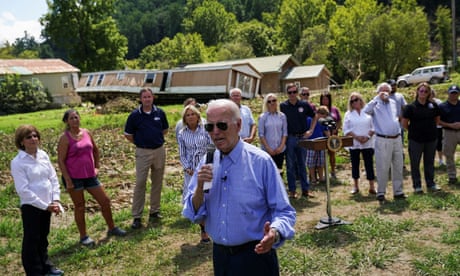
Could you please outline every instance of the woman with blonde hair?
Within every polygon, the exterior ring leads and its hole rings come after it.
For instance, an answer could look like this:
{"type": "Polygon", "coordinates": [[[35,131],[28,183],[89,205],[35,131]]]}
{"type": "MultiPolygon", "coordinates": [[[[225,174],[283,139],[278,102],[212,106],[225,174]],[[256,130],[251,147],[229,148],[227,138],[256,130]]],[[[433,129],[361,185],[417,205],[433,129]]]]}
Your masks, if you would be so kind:
{"type": "Polygon", "coordinates": [[[286,145],[286,140],[288,135],[287,130],[287,120],[285,114],[279,111],[279,106],[277,102],[277,97],[275,93],[270,93],[265,96],[263,103],[263,112],[260,116],[258,122],[258,127],[259,137],[261,144],[261,148],[265,151],[270,154],[281,174],[284,160],[286,145]]]}
{"type": "Polygon", "coordinates": [[[343,131],[344,135],[353,137],[353,144],[350,148],[350,155],[352,167],[352,177],[354,181],[354,186],[350,193],[355,194],[359,193],[360,163],[360,155],[362,155],[366,172],[366,177],[369,182],[369,194],[375,195],[376,192],[374,184],[375,176],[373,163],[374,151],[374,142],[373,138],[374,132],[372,117],[361,110],[366,105],[361,94],[357,92],[352,92],[349,97],[348,105],[348,109],[344,116],[344,120],[343,131]]]}
{"type": "MultiPolygon", "coordinates": [[[[200,161],[206,154],[208,145],[212,143],[208,132],[205,130],[204,125],[201,119],[200,111],[193,105],[186,105],[182,113],[182,127],[179,131],[177,137],[179,148],[180,161],[184,171],[184,178],[182,199],[182,203],[184,202],[185,198],[189,192],[188,187],[191,179],[200,161]]],[[[204,223],[200,223],[201,233],[201,243],[207,243],[211,240],[205,230],[204,223]]]]}

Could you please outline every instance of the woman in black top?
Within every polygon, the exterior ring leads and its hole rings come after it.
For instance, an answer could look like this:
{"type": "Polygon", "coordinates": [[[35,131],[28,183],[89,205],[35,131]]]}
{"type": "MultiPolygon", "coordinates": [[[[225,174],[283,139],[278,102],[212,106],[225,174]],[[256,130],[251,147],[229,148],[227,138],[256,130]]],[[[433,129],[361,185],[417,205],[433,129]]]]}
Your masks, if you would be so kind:
{"type": "Polygon", "coordinates": [[[434,183],[434,163],[437,140],[437,133],[436,126],[439,122],[440,112],[438,105],[431,99],[431,88],[429,84],[424,82],[418,85],[416,90],[415,101],[405,106],[403,112],[402,124],[404,128],[408,130],[408,150],[410,159],[411,175],[415,193],[424,193],[421,185],[420,162],[423,154],[424,171],[424,175],[428,191],[438,191],[441,189],[434,183]]]}

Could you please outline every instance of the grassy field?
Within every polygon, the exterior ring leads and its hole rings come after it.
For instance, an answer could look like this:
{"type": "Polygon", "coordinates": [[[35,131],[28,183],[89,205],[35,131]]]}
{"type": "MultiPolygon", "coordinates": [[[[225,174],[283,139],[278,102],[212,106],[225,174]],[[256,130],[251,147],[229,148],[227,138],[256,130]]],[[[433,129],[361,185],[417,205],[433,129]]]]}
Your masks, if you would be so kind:
{"type": "MultiPolygon", "coordinates": [[[[278,251],[282,275],[460,275],[460,219],[460,185],[448,185],[444,166],[436,168],[436,181],[443,191],[435,194],[413,195],[409,173],[405,172],[404,189],[409,196],[406,201],[390,201],[382,206],[366,192],[353,196],[348,193],[351,188],[351,170],[347,151],[338,152],[338,180],[331,183],[332,215],[353,223],[322,230],[315,230],[315,226],[322,217],[326,216],[325,188],[323,184],[315,185],[316,198],[307,200],[303,198],[291,202],[297,211],[296,236],[278,251]]],[[[129,144],[122,135],[127,113],[105,115],[97,114],[94,108],[84,107],[78,109],[82,117],[82,127],[91,129],[102,154],[100,178],[112,200],[115,222],[129,231],[126,238],[107,238],[105,225],[95,201],[87,197],[87,226],[89,235],[98,242],[94,248],[83,248],[78,243],[78,233],[73,218],[72,203],[67,193],[62,189],[62,200],[67,213],[52,219],[49,252],[52,260],[69,275],[212,275],[212,245],[199,244],[199,227],[181,217],[181,189],[183,180],[174,133],[175,122],[180,118],[181,105],[163,107],[170,123],[170,130],[166,140],[167,156],[167,166],[162,197],[162,210],[163,218],[160,223],[147,225],[139,230],[128,229],[132,220],[130,213],[132,190],[134,183],[134,146],[129,144]]],[[[28,123],[36,125],[42,131],[42,148],[48,152],[56,167],[56,152],[57,140],[64,127],[61,121],[64,109],[0,117],[0,223],[0,263],[4,275],[23,275],[20,256],[22,231],[18,200],[9,170],[9,163],[16,153],[13,141],[13,131],[20,124],[28,123]]],[[[334,92],[334,103],[344,113],[349,90],[334,92]]],[[[244,102],[251,107],[256,118],[261,111],[261,99],[244,102]]],[[[373,89],[355,89],[362,92],[367,100],[372,97],[373,89]]],[[[412,97],[413,88],[402,91],[409,102],[412,97]]],[[[445,91],[448,84],[436,85],[437,91],[445,91]]],[[[366,183],[361,183],[362,191],[366,190],[366,183]]],[[[144,216],[144,222],[148,220],[146,210],[144,216]]],[[[445,93],[439,93],[441,98],[445,98],[445,93]]],[[[318,100],[318,96],[313,96],[314,102],[318,100]]]]}

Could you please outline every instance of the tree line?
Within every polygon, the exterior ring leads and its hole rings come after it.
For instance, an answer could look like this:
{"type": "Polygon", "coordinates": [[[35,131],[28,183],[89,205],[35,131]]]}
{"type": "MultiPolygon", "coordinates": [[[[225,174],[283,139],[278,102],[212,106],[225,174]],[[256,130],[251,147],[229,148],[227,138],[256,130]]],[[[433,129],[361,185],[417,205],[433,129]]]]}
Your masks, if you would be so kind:
{"type": "Polygon", "coordinates": [[[64,59],[84,72],[129,68],[166,69],[188,64],[283,54],[291,54],[303,65],[324,64],[332,71],[335,80],[341,83],[368,80],[375,82],[409,72],[417,67],[433,61],[445,64],[451,59],[452,45],[452,34],[450,1],[379,0],[251,0],[173,0],[169,1],[147,0],[47,0],[48,12],[41,17],[43,43],[39,43],[27,34],[13,43],[0,48],[0,58],[15,57],[56,57],[64,59]]]}

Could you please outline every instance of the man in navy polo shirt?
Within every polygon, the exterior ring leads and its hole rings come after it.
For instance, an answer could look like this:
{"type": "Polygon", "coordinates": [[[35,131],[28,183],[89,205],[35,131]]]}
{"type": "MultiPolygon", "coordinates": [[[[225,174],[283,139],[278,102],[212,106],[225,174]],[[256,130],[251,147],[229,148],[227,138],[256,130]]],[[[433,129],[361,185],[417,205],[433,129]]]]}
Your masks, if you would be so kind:
{"type": "Polygon", "coordinates": [[[316,124],[317,118],[312,108],[307,102],[301,101],[297,98],[298,92],[298,88],[293,82],[287,85],[288,100],[280,104],[280,110],[286,115],[288,128],[288,137],[286,143],[286,157],[287,175],[289,194],[289,198],[296,198],[296,176],[298,175],[301,183],[302,195],[306,197],[313,197],[309,185],[306,174],[306,149],[298,145],[298,140],[310,137],[316,124]],[[313,117],[314,119],[309,129],[307,129],[307,117],[313,117]]]}
{"type": "Polygon", "coordinates": [[[443,147],[443,152],[446,157],[446,166],[447,172],[449,179],[449,184],[457,184],[457,177],[455,163],[455,154],[457,146],[460,142],[460,104],[459,99],[460,87],[456,85],[451,85],[448,90],[448,96],[447,101],[443,102],[439,106],[441,113],[440,120],[440,124],[443,128],[444,132],[443,147]]]}
{"type": "Polygon", "coordinates": [[[169,125],[164,111],[153,104],[154,100],[154,96],[151,88],[142,88],[140,92],[140,97],[141,105],[130,114],[126,122],[124,134],[128,141],[136,145],[136,185],[134,189],[132,209],[133,222],[131,226],[134,230],[142,227],[141,220],[145,202],[146,183],[149,172],[151,169],[151,176],[150,213],[149,220],[153,221],[161,218],[160,213],[160,205],[161,193],[165,164],[165,159],[164,136],[168,132],[169,125]]]}

